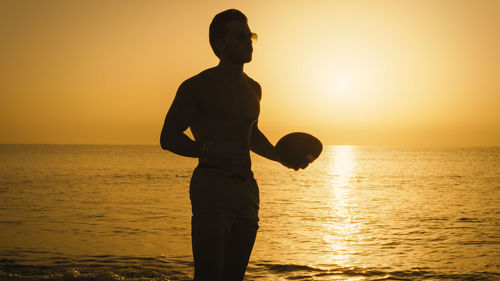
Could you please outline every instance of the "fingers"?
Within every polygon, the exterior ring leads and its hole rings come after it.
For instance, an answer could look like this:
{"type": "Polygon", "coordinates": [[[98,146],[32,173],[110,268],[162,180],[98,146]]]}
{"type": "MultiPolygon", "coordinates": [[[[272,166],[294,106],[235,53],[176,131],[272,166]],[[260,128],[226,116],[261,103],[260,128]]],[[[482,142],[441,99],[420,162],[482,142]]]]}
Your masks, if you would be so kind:
{"type": "Polygon", "coordinates": [[[297,170],[301,169],[305,169],[308,165],[308,163],[303,163],[305,164],[301,164],[293,167],[293,169],[297,171],[297,170]]]}
{"type": "Polygon", "coordinates": [[[309,162],[308,160],[304,160],[299,162],[291,164],[287,163],[281,163],[288,168],[293,169],[296,171],[298,171],[300,169],[304,169],[309,166],[309,162]]]}
{"type": "Polygon", "coordinates": [[[308,162],[304,163],[298,168],[302,169],[304,169],[310,164],[308,162]]]}

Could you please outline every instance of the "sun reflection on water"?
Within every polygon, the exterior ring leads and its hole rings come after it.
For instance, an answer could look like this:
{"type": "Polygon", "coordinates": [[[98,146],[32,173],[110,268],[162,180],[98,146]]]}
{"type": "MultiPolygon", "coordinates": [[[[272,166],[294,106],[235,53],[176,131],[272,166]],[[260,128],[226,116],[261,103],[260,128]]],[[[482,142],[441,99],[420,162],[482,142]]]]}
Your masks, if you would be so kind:
{"type": "Polygon", "coordinates": [[[351,241],[355,240],[353,236],[357,235],[360,231],[360,225],[357,221],[354,209],[358,203],[353,192],[353,180],[356,174],[355,146],[334,146],[333,156],[330,160],[329,167],[329,180],[326,194],[329,198],[329,215],[324,226],[325,231],[323,237],[327,252],[324,261],[342,266],[351,266],[355,258],[352,254],[356,253],[351,241]]]}

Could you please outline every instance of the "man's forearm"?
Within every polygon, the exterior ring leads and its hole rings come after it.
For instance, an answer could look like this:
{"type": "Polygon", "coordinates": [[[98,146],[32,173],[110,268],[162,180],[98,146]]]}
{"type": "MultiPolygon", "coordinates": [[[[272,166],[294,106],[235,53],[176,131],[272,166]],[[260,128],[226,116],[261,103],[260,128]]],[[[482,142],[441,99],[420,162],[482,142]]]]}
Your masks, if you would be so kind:
{"type": "Polygon", "coordinates": [[[276,157],[275,148],[269,141],[265,136],[259,129],[255,129],[252,133],[250,148],[252,151],[259,155],[274,161],[279,161],[277,155],[276,157]]]}
{"type": "Polygon", "coordinates": [[[162,134],[160,141],[162,148],[170,151],[174,153],[182,156],[191,157],[200,157],[202,150],[202,144],[196,142],[191,139],[185,134],[182,132],[178,132],[176,133],[162,134]]]}

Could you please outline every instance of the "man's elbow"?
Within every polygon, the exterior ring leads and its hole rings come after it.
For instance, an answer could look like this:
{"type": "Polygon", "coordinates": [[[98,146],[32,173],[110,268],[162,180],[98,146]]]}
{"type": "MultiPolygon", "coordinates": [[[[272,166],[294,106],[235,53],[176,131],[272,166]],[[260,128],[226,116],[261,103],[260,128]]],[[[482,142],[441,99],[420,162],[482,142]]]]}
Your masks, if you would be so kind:
{"type": "Polygon", "coordinates": [[[168,148],[166,140],[162,137],[160,137],[160,145],[163,150],[168,150],[168,148]]]}
{"type": "Polygon", "coordinates": [[[172,145],[172,141],[170,136],[167,134],[165,130],[163,130],[160,137],[160,144],[162,149],[165,150],[171,150],[172,145]]]}

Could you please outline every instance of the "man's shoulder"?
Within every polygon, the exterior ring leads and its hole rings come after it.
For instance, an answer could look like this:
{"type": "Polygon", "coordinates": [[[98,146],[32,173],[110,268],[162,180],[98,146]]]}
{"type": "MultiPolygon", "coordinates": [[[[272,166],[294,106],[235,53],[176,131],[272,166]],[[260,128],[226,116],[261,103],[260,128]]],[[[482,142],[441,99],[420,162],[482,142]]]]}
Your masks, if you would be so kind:
{"type": "Polygon", "coordinates": [[[209,80],[210,73],[210,69],[207,69],[187,79],[181,83],[178,90],[178,94],[189,98],[195,100],[199,99],[201,93],[209,87],[210,79],[209,80]]]}
{"type": "Polygon", "coordinates": [[[248,76],[245,72],[245,76],[247,80],[248,84],[252,85],[252,86],[260,91],[260,86],[259,82],[255,81],[252,77],[248,76]]]}
{"type": "Polygon", "coordinates": [[[203,86],[210,82],[210,80],[213,75],[213,69],[211,68],[209,69],[203,70],[203,71],[185,80],[181,85],[187,87],[198,87],[203,86]]]}
{"type": "Polygon", "coordinates": [[[246,74],[245,74],[247,82],[256,90],[259,96],[259,100],[261,98],[262,94],[262,92],[260,84],[255,80],[246,74]]]}
{"type": "Polygon", "coordinates": [[[249,83],[253,86],[258,87],[260,88],[260,84],[255,80],[249,76],[245,73],[245,75],[247,79],[248,83],[249,83]]]}

